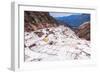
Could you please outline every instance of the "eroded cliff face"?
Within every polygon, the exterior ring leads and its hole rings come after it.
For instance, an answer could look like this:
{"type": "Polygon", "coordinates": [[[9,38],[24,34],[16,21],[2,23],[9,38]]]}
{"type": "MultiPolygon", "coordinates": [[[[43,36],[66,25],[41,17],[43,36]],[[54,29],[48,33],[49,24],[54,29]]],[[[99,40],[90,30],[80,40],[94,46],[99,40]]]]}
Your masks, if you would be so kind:
{"type": "Polygon", "coordinates": [[[75,29],[76,34],[81,38],[83,38],[87,40],[90,40],[90,22],[86,22],[84,23],[80,26],[79,27],[76,31],[75,29]]]}
{"type": "Polygon", "coordinates": [[[46,28],[51,27],[56,27],[58,24],[56,20],[51,16],[50,16],[48,12],[38,12],[34,11],[36,12],[30,11],[25,11],[24,14],[24,20],[25,24],[24,22],[25,31],[29,32],[30,31],[34,31],[38,29],[46,28]]]}

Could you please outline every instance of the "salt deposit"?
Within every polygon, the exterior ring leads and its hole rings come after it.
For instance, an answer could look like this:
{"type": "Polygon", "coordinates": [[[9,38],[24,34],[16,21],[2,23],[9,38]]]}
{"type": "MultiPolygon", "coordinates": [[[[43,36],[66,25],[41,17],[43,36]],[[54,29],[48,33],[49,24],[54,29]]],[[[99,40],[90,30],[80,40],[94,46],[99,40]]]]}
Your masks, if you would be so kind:
{"type": "Polygon", "coordinates": [[[84,39],[80,39],[70,28],[62,26],[57,26],[59,27],[54,27],[42,29],[36,31],[30,32],[25,32],[25,49],[24,47],[25,51],[25,62],[40,61],[51,61],[66,60],[85,59],[90,59],[91,54],[90,41],[88,41],[84,39]]]}

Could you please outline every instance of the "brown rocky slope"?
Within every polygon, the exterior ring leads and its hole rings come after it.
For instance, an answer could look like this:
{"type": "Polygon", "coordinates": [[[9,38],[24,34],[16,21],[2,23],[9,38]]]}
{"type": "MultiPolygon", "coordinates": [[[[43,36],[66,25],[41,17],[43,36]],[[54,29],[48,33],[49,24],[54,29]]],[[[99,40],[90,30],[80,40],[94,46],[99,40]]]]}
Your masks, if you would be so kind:
{"type": "Polygon", "coordinates": [[[50,16],[48,12],[43,12],[29,11],[25,11],[24,14],[24,25],[25,29],[24,27],[25,31],[29,32],[30,31],[35,31],[35,30],[44,28],[53,27],[57,26],[58,23],[57,22],[52,16],[50,16]]]}
{"type": "Polygon", "coordinates": [[[90,22],[86,22],[84,23],[80,26],[79,27],[76,31],[75,29],[76,34],[81,38],[83,38],[87,40],[90,40],[90,22]]]}

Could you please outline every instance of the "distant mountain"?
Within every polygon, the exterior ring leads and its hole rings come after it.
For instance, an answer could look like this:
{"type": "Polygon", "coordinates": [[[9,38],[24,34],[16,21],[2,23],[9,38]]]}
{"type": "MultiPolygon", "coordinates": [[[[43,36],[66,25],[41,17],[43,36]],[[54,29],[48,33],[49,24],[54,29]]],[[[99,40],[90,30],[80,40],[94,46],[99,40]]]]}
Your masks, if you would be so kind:
{"type": "Polygon", "coordinates": [[[90,14],[81,14],[77,15],[73,15],[60,17],[55,17],[56,20],[60,23],[62,23],[66,25],[71,27],[72,28],[76,28],[85,22],[90,21],[90,14]]]}

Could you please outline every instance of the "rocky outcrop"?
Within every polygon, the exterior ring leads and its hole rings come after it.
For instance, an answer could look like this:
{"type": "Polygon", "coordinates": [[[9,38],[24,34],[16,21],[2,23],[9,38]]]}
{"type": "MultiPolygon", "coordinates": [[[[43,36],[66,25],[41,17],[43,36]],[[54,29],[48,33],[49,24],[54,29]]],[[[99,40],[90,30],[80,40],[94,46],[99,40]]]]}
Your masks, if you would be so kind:
{"type": "Polygon", "coordinates": [[[44,28],[53,27],[57,26],[57,21],[51,16],[50,16],[48,12],[43,12],[29,11],[25,11],[24,14],[24,23],[25,31],[29,32],[30,31],[35,31],[35,30],[44,28]]]}
{"type": "Polygon", "coordinates": [[[90,22],[86,22],[84,23],[80,26],[79,27],[76,31],[75,29],[76,34],[81,38],[83,38],[87,40],[90,40],[90,22]]]}

